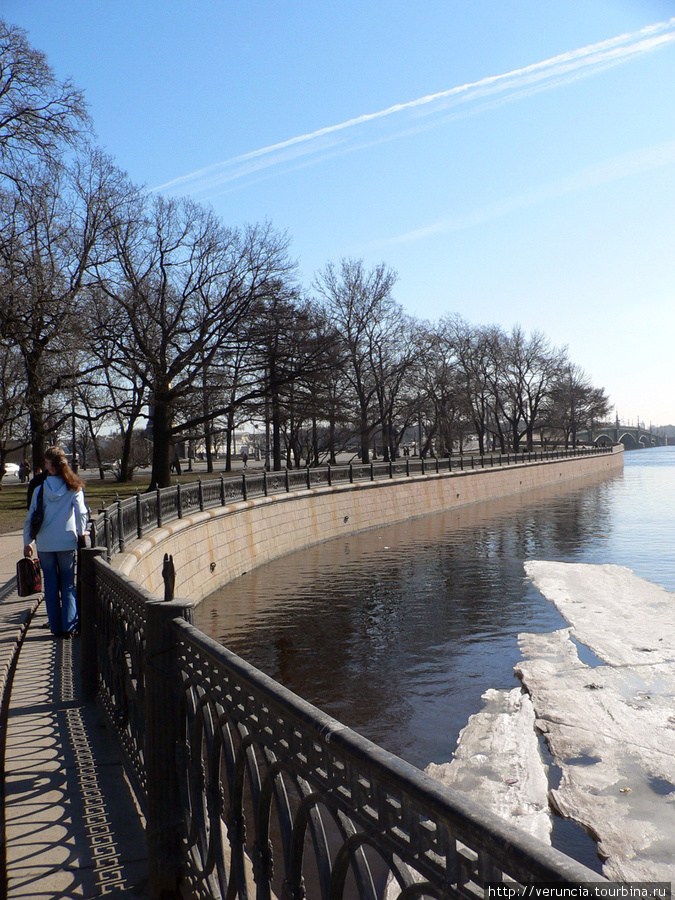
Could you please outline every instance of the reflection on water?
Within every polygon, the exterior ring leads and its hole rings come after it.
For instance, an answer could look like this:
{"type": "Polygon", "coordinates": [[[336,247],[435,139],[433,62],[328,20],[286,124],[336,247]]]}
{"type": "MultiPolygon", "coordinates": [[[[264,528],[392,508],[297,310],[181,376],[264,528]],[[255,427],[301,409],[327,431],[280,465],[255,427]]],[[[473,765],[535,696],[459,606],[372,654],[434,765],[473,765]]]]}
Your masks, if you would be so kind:
{"type": "Polygon", "coordinates": [[[547,631],[566,625],[557,612],[525,579],[523,562],[529,558],[584,561],[608,547],[617,524],[613,497],[623,494],[625,474],[606,479],[591,479],[419,519],[338,539],[280,559],[240,578],[205,600],[196,612],[198,626],[283,684],[376,742],[420,767],[449,760],[467,718],[481,707],[481,694],[489,688],[510,688],[516,684],[512,669],[519,657],[517,633],[547,631]]]}
{"type": "Polygon", "coordinates": [[[590,479],[415,520],[335,540],[286,557],[243,576],[205,600],[196,612],[198,626],[282,683],[374,741],[418,766],[449,761],[466,718],[481,707],[481,694],[489,688],[514,687],[513,665],[518,661],[517,633],[548,631],[565,625],[554,608],[524,578],[523,561],[533,559],[622,564],[671,590],[675,590],[672,542],[675,522],[675,447],[626,453],[624,473],[606,479],[590,479]]]}
{"type": "MultiPolygon", "coordinates": [[[[525,580],[523,562],[532,559],[628,565],[639,575],[674,591],[673,536],[675,525],[675,447],[626,453],[624,474],[578,482],[423,518],[339,539],[281,559],[241,577],[204,601],[195,613],[198,626],[279,681],[377,743],[418,766],[449,761],[467,718],[482,707],[481,695],[489,688],[512,688],[516,683],[512,668],[519,658],[518,632],[541,632],[566,626],[558,612],[525,580]]],[[[593,842],[572,821],[555,818],[553,844],[593,868],[599,868],[593,842]]],[[[666,779],[654,779],[651,788],[657,793],[672,793],[675,789],[666,779]]],[[[592,667],[601,662],[586,648],[578,645],[581,660],[592,667]]],[[[593,765],[594,757],[574,760],[577,765],[593,765]]],[[[542,742],[544,759],[551,756],[542,742]]]]}

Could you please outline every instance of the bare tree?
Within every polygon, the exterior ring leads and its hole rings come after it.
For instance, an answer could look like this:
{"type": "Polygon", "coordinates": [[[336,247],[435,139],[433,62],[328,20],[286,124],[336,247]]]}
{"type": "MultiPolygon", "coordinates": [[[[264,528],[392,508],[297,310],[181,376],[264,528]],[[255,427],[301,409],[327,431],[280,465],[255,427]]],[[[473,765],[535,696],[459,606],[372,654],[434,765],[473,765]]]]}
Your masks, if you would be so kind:
{"type": "Polygon", "coordinates": [[[387,312],[371,323],[369,338],[369,356],[375,382],[375,392],[380,424],[383,457],[385,461],[395,458],[400,440],[409,422],[410,409],[408,391],[411,385],[411,376],[417,355],[417,348],[414,339],[414,328],[413,321],[398,304],[391,304],[387,312]]]}
{"type": "MultiPolygon", "coordinates": [[[[535,431],[541,426],[546,403],[558,375],[566,359],[566,351],[553,347],[548,339],[543,333],[535,331],[528,337],[519,326],[515,326],[509,336],[505,347],[506,375],[507,389],[513,399],[513,408],[519,408],[521,425],[527,442],[527,449],[532,451],[535,431]]],[[[518,446],[514,445],[514,450],[518,451],[518,446]]]]}
{"type": "Polygon", "coordinates": [[[86,314],[82,312],[85,278],[94,247],[104,228],[104,210],[109,206],[108,195],[115,189],[119,174],[108,158],[96,151],[67,169],[44,168],[26,173],[26,178],[0,193],[0,339],[15,344],[23,362],[23,381],[32,435],[33,463],[41,463],[49,416],[59,415],[58,396],[63,387],[72,385],[74,373],[71,349],[82,345],[86,314]]]}
{"type": "Polygon", "coordinates": [[[117,226],[112,233],[112,251],[98,270],[99,288],[113,302],[124,324],[118,339],[119,352],[133,378],[139,378],[148,391],[153,438],[152,487],[169,485],[173,436],[200,427],[206,419],[224,414],[226,409],[210,409],[207,413],[189,414],[185,404],[202,382],[202,374],[217,363],[219,354],[236,333],[237,327],[261,296],[265,296],[278,281],[292,271],[287,238],[265,225],[238,230],[225,228],[210,209],[188,200],[169,200],[158,196],[143,204],[137,199],[126,210],[119,208],[117,226]]]}
{"type": "Polygon", "coordinates": [[[467,405],[463,392],[451,334],[446,327],[417,322],[415,329],[417,352],[417,364],[412,372],[413,385],[409,403],[414,414],[412,418],[417,427],[418,440],[421,455],[427,456],[435,441],[438,454],[444,456],[452,453],[454,443],[458,441],[460,445],[466,419],[467,405]]]}
{"type": "Polygon", "coordinates": [[[488,439],[495,426],[494,384],[495,380],[494,328],[485,326],[475,327],[468,324],[459,316],[443,319],[442,325],[446,333],[445,338],[454,349],[457,368],[457,375],[467,416],[476,434],[481,454],[485,452],[488,439]]]}
{"type": "Polygon", "coordinates": [[[59,82],[49,65],[45,55],[31,46],[23,29],[0,20],[0,157],[1,175],[22,181],[26,167],[60,163],[64,149],[74,147],[90,126],[83,95],[69,80],[59,82]]]}
{"type": "Polygon", "coordinates": [[[611,404],[603,388],[594,387],[587,373],[579,365],[567,363],[559,372],[551,390],[548,413],[548,421],[551,427],[563,433],[566,449],[569,445],[576,446],[578,430],[591,429],[595,423],[603,420],[611,411],[611,404]]]}
{"type": "Polygon", "coordinates": [[[342,259],[339,269],[330,262],[315,277],[314,288],[323,300],[325,313],[336,330],[343,348],[347,366],[345,372],[356,409],[359,431],[362,462],[369,462],[370,442],[375,429],[382,424],[381,415],[376,404],[378,381],[373,365],[376,355],[376,344],[397,305],[390,294],[399,276],[383,263],[367,272],[362,260],[342,259]]]}
{"type": "Polygon", "coordinates": [[[323,328],[324,322],[313,305],[298,294],[295,288],[279,283],[275,289],[257,303],[252,316],[250,334],[249,363],[264,391],[256,412],[269,425],[271,440],[271,466],[276,472],[282,467],[283,457],[289,464],[293,454],[298,462],[298,435],[310,413],[314,379],[321,377],[327,362],[326,349],[333,337],[323,328]]]}

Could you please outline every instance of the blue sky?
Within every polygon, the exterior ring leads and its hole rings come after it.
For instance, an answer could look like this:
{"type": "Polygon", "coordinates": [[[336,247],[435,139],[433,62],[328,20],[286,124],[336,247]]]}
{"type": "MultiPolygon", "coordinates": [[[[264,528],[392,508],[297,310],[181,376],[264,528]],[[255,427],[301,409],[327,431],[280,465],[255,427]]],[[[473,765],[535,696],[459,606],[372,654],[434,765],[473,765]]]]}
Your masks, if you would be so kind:
{"type": "Polygon", "coordinates": [[[60,77],[69,76],[85,91],[100,142],[138,184],[210,203],[229,225],[266,220],[290,235],[304,285],[328,261],[352,255],[371,265],[384,261],[400,274],[395,297],[413,316],[433,320],[456,312],[471,322],[542,330],[607,390],[622,420],[675,425],[672,368],[675,306],[675,2],[660,0],[455,0],[303,2],[299,0],[143,0],[1,0],[0,15],[25,29],[60,77]]]}

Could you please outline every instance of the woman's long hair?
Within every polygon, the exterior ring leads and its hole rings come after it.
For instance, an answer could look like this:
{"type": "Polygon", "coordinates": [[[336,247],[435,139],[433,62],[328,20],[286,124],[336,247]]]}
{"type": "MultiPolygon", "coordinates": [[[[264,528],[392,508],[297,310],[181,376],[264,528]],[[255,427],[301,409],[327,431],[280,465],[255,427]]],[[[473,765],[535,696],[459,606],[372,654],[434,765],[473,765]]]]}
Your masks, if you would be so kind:
{"type": "Polygon", "coordinates": [[[45,451],[45,460],[49,459],[52,463],[56,475],[60,476],[65,482],[68,488],[76,491],[83,488],[84,482],[73,472],[68,463],[65,455],[62,449],[53,445],[45,451]]]}

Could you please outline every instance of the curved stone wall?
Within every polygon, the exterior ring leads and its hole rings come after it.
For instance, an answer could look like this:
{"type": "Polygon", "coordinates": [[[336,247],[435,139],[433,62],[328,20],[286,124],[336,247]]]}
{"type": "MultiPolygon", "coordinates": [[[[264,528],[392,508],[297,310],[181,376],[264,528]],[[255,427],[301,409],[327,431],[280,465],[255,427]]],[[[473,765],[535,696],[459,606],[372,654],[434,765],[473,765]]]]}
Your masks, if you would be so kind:
{"type": "Polygon", "coordinates": [[[323,487],[254,499],[194,514],[174,522],[135,542],[113,559],[113,564],[147,590],[160,596],[164,593],[161,573],[164,553],[172,554],[176,569],[176,596],[199,601],[232,579],[275,558],[339,536],[437,512],[599,474],[620,471],[623,466],[623,447],[615,447],[613,452],[601,455],[438,474],[430,474],[390,480],[323,487]]]}

